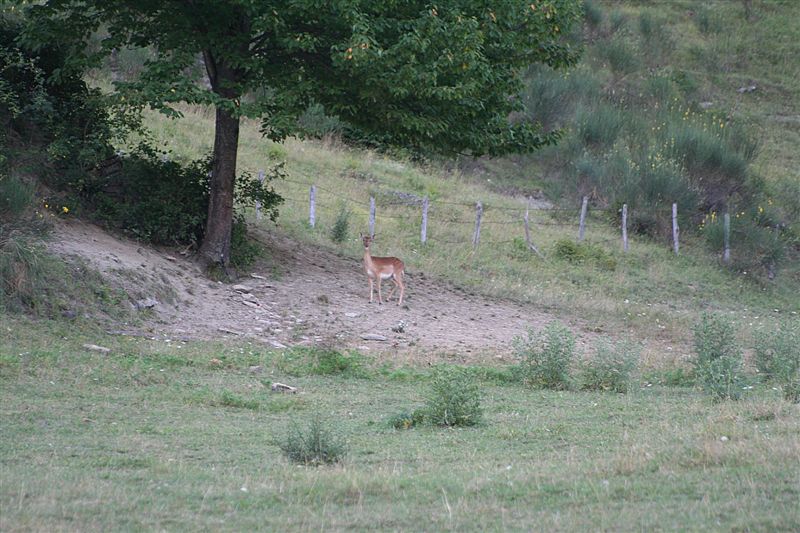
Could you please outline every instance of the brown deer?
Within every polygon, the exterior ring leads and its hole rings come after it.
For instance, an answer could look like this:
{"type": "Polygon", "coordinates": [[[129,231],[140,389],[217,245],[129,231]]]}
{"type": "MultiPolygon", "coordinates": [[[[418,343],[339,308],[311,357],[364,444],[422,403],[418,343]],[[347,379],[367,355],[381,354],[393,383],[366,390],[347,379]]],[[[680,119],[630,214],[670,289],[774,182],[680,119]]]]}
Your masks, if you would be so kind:
{"type": "Polygon", "coordinates": [[[375,240],[375,235],[370,236],[361,234],[362,241],[365,249],[363,260],[365,270],[368,276],[370,289],[370,304],[373,300],[374,282],[377,281],[378,295],[379,304],[382,304],[381,285],[382,280],[391,279],[394,285],[387,296],[386,301],[388,301],[399,286],[400,290],[398,306],[402,305],[404,293],[404,263],[399,259],[395,257],[372,257],[370,251],[370,245],[375,240]]]}

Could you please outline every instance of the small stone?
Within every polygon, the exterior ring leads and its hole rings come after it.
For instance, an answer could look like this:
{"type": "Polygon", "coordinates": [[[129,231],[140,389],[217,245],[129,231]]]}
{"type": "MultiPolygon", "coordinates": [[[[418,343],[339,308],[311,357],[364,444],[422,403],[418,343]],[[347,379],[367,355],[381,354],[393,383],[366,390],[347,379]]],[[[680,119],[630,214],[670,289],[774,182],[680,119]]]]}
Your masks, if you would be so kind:
{"type": "Polygon", "coordinates": [[[212,358],[209,363],[213,366],[220,366],[222,365],[222,361],[220,359],[216,358],[212,358]]]}
{"type": "Polygon", "coordinates": [[[252,273],[249,276],[255,279],[264,280],[268,279],[267,278],[263,276],[252,273]]]}
{"type": "Polygon", "coordinates": [[[260,365],[249,366],[249,372],[255,374],[259,374],[263,372],[263,367],[260,365]]]}
{"type": "Polygon", "coordinates": [[[107,354],[111,352],[111,349],[106,347],[101,346],[92,344],[83,344],[82,347],[88,350],[102,353],[107,354]]]}
{"type": "Polygon", "coordinates": [[[250,301],[244,300],[243,299],[241,303],[249,307],[254,308],[260,308],[260,305],[257,303],[250,301]]]}
{"type": "Polygon", "coordinates": [[[721,442],[727,442],[729,439],[729,437],[725,436],[721,436],[720,439],[721,442]]]}
{"type": "Polygon", "coordinates": [[[137,300],[135,304],[136,308],[141,311],[141,310],[148,309],[155,307],[159,303],[156,299],[148,297],[148,298],[137,300]]]}
{"type": "Polygon", "coordinates": [[[346,312],[345,315],[346,317],[351,318],[355,318],[361,315],[357,312],[346,312]]]}
{"type": "Polygon", "coordinates": [[[287,347],[287,346],[275,340],[270,340],[269,343],[274,347],[279,349],[283,349],[287,347]]]}
{"type": "Polygon", "coordinates": [[[250,292],[250,288],[244,285],[238,284],[232,287],[233,290],[239,292],[244,293],[248,293],[250,292]]]}
{"type": "Polygon", "coordinates": [[[287,393],[296,394],[298,390],[296,387],[291,386],[284,384],[275,382],[277,383],[272,383],[271,388],[273,392],[287,393]]]}
{"type": "Polygon", "coordinates": [[[375,334],[369,333],[371,334],[365,334],[361,335],[361,339],[371,341],[388,341],[387,337],[383,336],[384,335],[375,334]]]}

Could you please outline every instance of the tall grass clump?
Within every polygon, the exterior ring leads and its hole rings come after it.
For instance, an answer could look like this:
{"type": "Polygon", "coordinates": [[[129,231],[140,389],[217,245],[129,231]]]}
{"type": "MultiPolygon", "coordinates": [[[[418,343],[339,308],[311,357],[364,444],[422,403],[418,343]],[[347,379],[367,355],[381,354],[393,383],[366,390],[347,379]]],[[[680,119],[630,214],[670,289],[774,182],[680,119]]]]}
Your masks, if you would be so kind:
{"type": "Polygon", "coordinates": [[[576,115],[578,136],[585,146],[596,149],[606,149],[612,147],[622,131],[624,124],[623,114],[613,106],[602,102],[598,102],[591,106],[581,108],[576,115]]]}
{"type": "Polygon", "coordinates": [[[481,404],[481,392],[477,380],[467,370],[457,367],[445,367],[439,369],[435,372],[427,398],[424,414],[425,420],[433,425],[444,426],[472,426],[480,423],[483,418],[483,412],[481,404]]]}
{"type": "Polygon", "coordinates": [[[599,51],[601,59],[608,64],[615,75],[621,77],[636,71],[639,67],[639,60],[631,45],[627,40],[619,38],[615,38],[604,44],[599,51]]]}
{"type": "Polygon", "coordinates": [[[279,447],[290,460],[300,464],[317,466],[327,464],[337,463],[343,459],[347,451],[346,442],[318,417],[314,417],[305,428],[293,424],[285,438],[279,443],[279,447]]]}
{"type": "Polygon", "coordinates": [[[346,241],[349,235],[351,211],[343,205],[340,209],[338,214],[331,229],[331,240],[336,243],[340,244],[346,241]]]}
{"type": "Polygon", "coordinates": [[[598,342],[595,356],[583,364],[579,378],[579,385],[582,390],[594,390],[624,393],[629,391],[632,381],[632,374],[636,369],[640,354],[640,347],[632,341],[626,341],[615,343],[606,337],[598,342]]]}
{"type": "Polygon", "coordinates": [[[538,332],[529,329],[526,338],[516,337],[513,342],[515,355],[520,361],[519,370],[522,381],[530,386],[557,390],[568,389],[570,385],[570,367],[575,351],[575,336],[564,324],[554,320],[538,332]]]}
{"type": "Polygon", "coordinates": [[[10,176],[0,173],[0,220],[14,218],[21,216],[26,210],[32,206],[34,199],[35,187],[30,183],[13,176],[10,176]]]}
{"type": "Polygon", "coordinates": [[[783,388],[784,397],[790,401],[796,402],[800,401],[800,320],[784,320],[777,325],[769,328],[765,327],[758,330],[754,333],[754,363],[759,373],[765,380],[774,382],[783,388]]]}
{"type": "Polygon", "coordinates": [[[602,24],[604,18],[602,9],[595,4],[592,0],[584,0],[583,5],[584,19],[591,29],[598,29],[602,24]]]}
{"type": "Polygon", "coordinates": [[[733,322],[722,316],[703,312],[700,322],[694,327],[694,340],[695,358],[693,362],[696,377],[706,392],[710,394],[715,401],[720,401],[729,399],[734,400],[740,399],[745,381],[742,366],[742,350],[736,338],[736,331],[733,322]]]}

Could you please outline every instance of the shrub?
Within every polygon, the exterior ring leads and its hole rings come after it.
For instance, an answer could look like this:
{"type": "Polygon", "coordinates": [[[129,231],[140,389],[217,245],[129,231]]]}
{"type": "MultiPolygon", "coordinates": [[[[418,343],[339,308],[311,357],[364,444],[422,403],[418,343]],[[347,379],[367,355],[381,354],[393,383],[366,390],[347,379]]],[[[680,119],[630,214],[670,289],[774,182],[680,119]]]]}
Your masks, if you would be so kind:
{"type": "Polygon", "coordinates": [[[184,165],[167,159],[167,154],[159,152],[143,142],[130,156],[123,159],[121,172],[109,178],[106,185],[88,200],[94,208],[94,215],[101,220],[148,242],[171,245],[199,243],[202,239],[208,210],[210,159],[196,160],[184,165]]]}
{"type": "Polygon", "coordinates": [[[776,328],[762,328],[754,333],[754,363],[759,373],[767,380],[772,380],[783,385],[789,384],[800,377],[800,321],[793,321],[785,320],[776,328]]]}
{"type": "Polygon", "coordinates": [[[231,237],[231,244],[230,261],[232,266],[238,270],[244,269],[252,265],[255,261],[263,252],[262,247],[255,241],[248,239],[247,234],[247,225],[241,213],[235,213],[234,216],[231,237]]]}
{"type": "Polygon", "coordinates": [[[294,423],[283,441],[279,443],[279,447],[289,459],[297,463],[308,465],[319,465],[336,463],[342,460],[347,451],[345,442],[329,428],[317,417],[311,420],[307,428],[301,428],[294,423]]]}
{"type": "Polygon", "coordinates": [[[621,76],[632,73],[639,68],[639,61],[630,44],[625,39],[615,38],[606,43],[600,50],[601,56],[609,65],[611,69],[616,75],[621,76]]]}
{"type": "Polygon", "coordinates": [[[639,346],[632,342],[628,341],[614,344],[608,339],[601,339],[597,347],[595,357],[584,364],[580,377],[580,388],[584,390],[592,390],[609,391],[623,393],[628,392],[631,381],[631,375],[635,370],[638,362],[640,351],[639,346]]]}
{"type": "Polygon", "coordinates": [[[590,27],[594,28],[598,28],[602,24],[603,18],[603,12],[593,1],[589,0],[584,0],[583,7],[584,5],[584,16],[586,21],[590,27]]]}
{"type": "Polygon", "coordinates": [[[422,409],[418,409],[412,412],[403,412],[391,417],[388,422],[389,426],[395,429],[402,430],[410,429],[422,423],[425,419],[425,411],[422,409]]]}
{"type": "Polygon", "coordinates": [[[23,214],[34,203],[34,186],[28,182],[23,181],[15,177],[4,175],[0,172],[0,220],[14,218],[23,214]]]}
{"type": "Polygon", "coordinates": [[[331,347],[322,346],[313,348],[297,347],[283,352],[283,362],[278,366],[281,370],[294,375],[333,375],[362,378],[368,375],[364,363],[364,357],[355,351],[343,353],[331,347]]]}
{"type": "Polygon", "coordinates": [[[482,421],[481,393],[476,380],[464,369],[456,367],[448,367],[437,370],[433,378],[424,413],[424,418],[432,424],[442,426],[474,426],[482,421]]]}
{"type": "Polygon", "coordinates": [[[341,244],[348,238],[349,232],[349,220],[352,213],[344,206],[342,206],[332,227],[331,232],[331,238],[333,242],[341,244]]]}
{"type": "Polygon", "coordinates": [[[742,351],[735,337],[735,329],[733,323],[722,316],[703,313],[700,322],[694,327],[695,365],[695,374],[699,382],[707,392],[711,394],[715,401],[730,399],[739,399],[745,382],[742,370],[742,351]]]}
{"type": "Polygon", "coordinates": [[[609,148],[615,143],[624,125],[624,119],[622,113],[612,106],[605,104],[599,104],[589,108],[583,108],[579,111],[576,119],[578,124],[578,134],[581,140],[587,147],[598,148],[609,148]]]}
{"type": "Polygon", "coordinates": [[[606,270],[615,270],[616,266],[616,259],[599,246],[584,242],[579,243],[569,239],[559,239],[554,246],[554,255],[558,258],[573,263],[580,264],[591,263],[600,268],[606,270]]]}
{"type": "Polygon", "coordinates": [[[541,332],[528,331],[527,338],[518,337],[514,338],[514,349],[516,357],[521,360],[519,369],[523,382],[535,387],[540,387],[552,389],[569,389],[570,381],[569,368],[574,357],[575,339],[571,331],[559,322],[555,321],[550,323],[541,332]]]}

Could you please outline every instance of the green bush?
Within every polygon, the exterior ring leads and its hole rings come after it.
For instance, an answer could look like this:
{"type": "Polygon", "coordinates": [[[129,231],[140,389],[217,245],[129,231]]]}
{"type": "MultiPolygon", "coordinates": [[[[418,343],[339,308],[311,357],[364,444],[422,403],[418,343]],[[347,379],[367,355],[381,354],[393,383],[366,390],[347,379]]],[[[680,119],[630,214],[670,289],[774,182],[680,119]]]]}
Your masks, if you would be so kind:
{"type": "Polygon", "coordinates": [[[464,369],[456,367],[445,367],[437,370],[433,378],[424,411],[424,419],[433,425],[444,426],[472,426],[481,422],[483,415],[481,404],[481,393],[477,381],[464,369]]]}
{"type": "Polygon", "coordinates": [[[753,357],[756,368],[762,377],[767,380],[771,380],[783,385],[791,383],[800,377],[800,321],[783,320],[776,328],[761,328],[754,333],[754,348],[753,357]]]}
{"type": "Polygon", "coordinates": [[[344,242],[348,238],[349,232],[351,211],[344,206],[343,205],[340,209],[336,219],[331,229],[331,238],[333,242],[340,244],[344,242]]]}
{"type": "Polygon", "coordinates": [[[297,463],[315,466],[340,462],[346,454],[347,448],[344,440],[323,423],[319,418],[315,416],[306,428],[301,428],[294,423],[285,439],[279,443],[279,447],[289,459],[297,463]]]}
{"type": "Polygon", "coordinates": [[[344,353],[332,347],[319,346],[321,347],[296,347],[284,352],[279,364],[281,370],[293,375],[334,375],[346,377],[363,378],[369,376],[365,363],[365,357],[355,351],[344,353]]]}
{"type": "Polygon", "coordinates": [[[18,217],[33,205],[35,188],[31,183],[23,181],[15,177],[4,175],[0,171],[0,221],[18,217]]]}
{"type": "Polygon", "coordinates": [[[577,264],[593,264],[598,267],[605,270],[615,270],[617,264],[616,259],[603,249],[596,245],[585,242],[578,242],[568,239],[559,239],[554,246],[554,256],[562,260],[577,264]]]}
{"type": "Polygon", "coordinates": [[[614,343],[609,339],[602,339],[598,343],[596,353],[594,358],[584,363],[579,377],[580,389],[585,390],[594,390],[624,393],[628,392],[632,378],[632,374],[636,369],[640,353],[640,346],[630,341],[614,343]]]}
{"type": "Polygon", "coordinates": [[[571,331],[559,322],[555,321],[550,323],[541,331],[537,332],[529,330],[526,338],[516,337],[513,342],[515,355],[520,361],[519,371],[522,381],[531,386],[553,389],[568,389],[570,385],[570,366],[574,357],[575,345],[575,338],[571,331]]]}
{"type": "Polygon", "coordinates": [[[261,245],[247,237],[247,226],[244,217],[241,213],[235,213],[234,216],[231,237],[231,244],[230,261],[232,266],[240,271],[251,266],[255,261],[263,252],[261,245]]]}
{"type": "Polygon", "coordinates": [[[635,71],[639,68],[639,60],[631,45],[627,40],[619,38],[614,38],[606,43],[600,49],[601,58],[606,62],[614,73],[619,76],[623,76],[631,73],[635,71]]]}
{"type": "Polygon", "coordinates": [[[168,159],[166,155],[143,143],[128,157],[123,158],[121,172],[111,177],[106,185],[88,200],[94,208],[94,216],[98,219],[148,242],[171,245],[201,243],[208,211],[210,159],[196,160],[184,165],[168,159]]]}
{"type": "Polygon", "coordinates": [[[743,373],[742,364],[742,350],[735,337],[735,328],[732,322],[722,316],[703,313],[699,322],[694,328],[694,336],[695,358],[693,362],[697,379],[703,387],[716,401],[728,399],[736,400],[740,398],[743,388],[746,383],[743,373]]]}
{"type": "Polygon", "coordinates": [[[578,126],[578,135],[586,147],[605,149],[613,146],[623,129],[624,121],[622,113],[613,106],[605,104],[597,104],[591,107],[585,107],[579,110],[576,119],[578,126]]]}
{"type": "Polygon", "coordinates": [[[588,25],[593,28],[599,28],[603,21],[603,11],[591,0],[584,0],[583,4],[584,8],[584,16],[588,25]]]}

